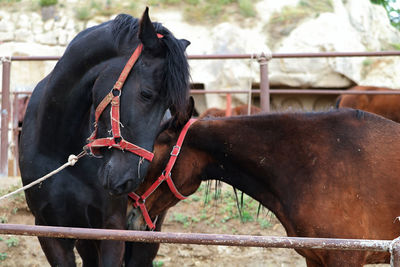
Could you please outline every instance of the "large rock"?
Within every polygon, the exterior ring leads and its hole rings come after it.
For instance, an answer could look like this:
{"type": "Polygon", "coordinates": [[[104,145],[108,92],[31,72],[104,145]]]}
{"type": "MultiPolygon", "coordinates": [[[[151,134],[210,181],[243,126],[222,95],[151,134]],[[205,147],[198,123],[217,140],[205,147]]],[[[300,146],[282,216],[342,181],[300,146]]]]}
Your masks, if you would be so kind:
{"type": "MultiPolygon", "coordinates": [[[[391,26],[383,7],[374,5],[367,1],[348,0],[345,6],[341,0],[333,0],[335,13],[324,13],[314,19],[310,19],[298,26],[287,38],[283,40],[276,52],[305,52],[346,51],[351,52],[387,49],[390,43],[400,43],[400,32],[391,26]]],[[[364,72],[365,58],[312,58],[308,59],[291,59],[271,60],[271,74],[270,79],[272,84],[282,84],[297,87],[344,87],[349,86],[354,82],[358,84],[369,82],[373,85],[386,85],[390,87],[399,87],[400,82],[395,79],[386,80],[383,84],[382,79],[379,75],[375,78],[376,72],[370,72],[367,81],[364,72]]],[[[395,73],[393,69],[388,73],[395,73]]],[[[387,64],[388,69],[392,64],[387,64]]]]}
{"type": "MultiPolygon", "coordinates": [[[[260,35],[256,29],[243,29],[235,25],[228,23],[223,23],[214,27],[211,32],[210,37],[207,41],[211,43],[211,49],[208,50],[208,54],[249,54],[254,53],[254,59],[242,60],[235,59],[231,60],[212,60],[206,61],[201,64],[196,63],[196,66],[192,68],[192,76],[194,81],[204,83],[205,90],[245,90],[250,89],[253,81],[259,81],[259,66],[256,62],[256,58],[259,53],[270,51],[265,45],[265,36],[260,35]],[[255,38],[248,38],[251,36],[255,38]]],[[[207,94],[205,98],[208,107],[220,107],[225,105],[225,95],[207,94]]],[[[233,99],[234,105],[241,103],[247,103],[248,99],[248,94],[233,94],[233,99]]],[[[202,43],[206,42],[203,39],[202,43]]]]}
{"type": "MultiPolygon", "coordinates": [[[[306,21],[297,27],[282,43],[276,52],[282,53],[295,52],[315,52],[338,51],[365,51],[365,47],[363,46],[359,35],[351,26],[346,19],[335,13],[323,13],[317,18],[306,21]]],[[[351,81],[358,77],[357,71],[351,78],[346,79],[341,72],[334,68],[341,70],[344,65],[346,71],[359,69],[363,60],[351,58],[295,58],[293,59],[277,59],[271,61],[271,71],[270,80],[272,84],[293,86],[294,87],[343,87],[351,85],[351,81]]]]}
{"type": "MultiPolygon", "coordinates": [[[[244,20],[236,20],[234,15],[228,23],[203,25],[184,22],[182,12],[176,9],[166,9],[162,7],[152,7],[152,20],[161,22],[173,32],[177,37],[189,39],[192,43],[187,50],[187,54],[235,54],[252,53],[256,56],[261,52],[268,52],[267,42],[274,45],[273,52],[309,52],[332,51],[373,51],[390,49],[390,44],[400,44],[400,35],[398,30],[391,26],[384,7],[371,4],[370,1],[348,0],[332,0],[334,11],[311,16],[300,23],[283,39],[272,40],[265,28],[272,14],[289,5],[293,8],[301,4],[300,0],[277,1],[273,0],[260,0],[255,3],[258,14],[255,18],[248,18],[244,20]]],[[[269,68],[271,85],[286,85],[303,88],[327,87],[347,87],[353,83],[400,88],[400,80],[396,79],[400,58],[310,58],[308,59],[271,59],[269,68]]],[[[70,40],[85,27],[100,23],[109,19],[105,17],[97,17],[86,23],[74,19],[74,9],[60,10],[57,18],[43,22],[39,13],[31,12],[25,13],[0,11],[0,55],[60,55],[70,40]]],[[[231,90],[249,89],[251,82],[259,82],[259,64],[254,60],[190,60],[192,82],[204,84],[206,90],[222,89],[231,90]]],[[[12,62],[13,75],[12,80],[15,87],[31,87],[47,74],[55,62],[12,62]],[[28,72],[32,73],[33,81],[28,85],[28,72]],[[24,64],[30,65],[25,69],[24,64]],[[20,77],[17,73],[24,73],[20,77]]],[[[225,96],[208,95],[195,97],[199,112],[210,106],[224,107],[225,96]]],[[[247,103],[247,95],[234,95],[234,104],[247,103]]],[[[70,6],[77,4],[78,0],[68,0],[70,6]]]]}

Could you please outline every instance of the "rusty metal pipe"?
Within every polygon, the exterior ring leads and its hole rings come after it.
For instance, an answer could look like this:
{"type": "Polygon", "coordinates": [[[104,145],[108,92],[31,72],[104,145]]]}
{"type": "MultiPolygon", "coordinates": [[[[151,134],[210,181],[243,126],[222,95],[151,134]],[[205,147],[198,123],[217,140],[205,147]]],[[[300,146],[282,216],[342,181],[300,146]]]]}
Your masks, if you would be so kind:
{"type": "MultiPolygon", "coordinates": [[[[320,90],[286,89],[271,89],[268,94],[300,94],[307,95],[311,94],[330,95],[388,95],[400,95],[400,90],[390,91],[368,91],[346,90],[320,90]]],[[[233,93],[242,94],[248,94],[249,90],[205,90],[194,89],[190,90],[190,94],[228,94],[226,93],[235,94],[233,93]]],[[[253,89],[251,93],[260,94],[261,90],[259,89],[253,89]]]]}
{"type": "Polygon", "coordinates": [[[176,233],[160,232],[138,231],[119,230],[97,229],[81,228],[59,227],[10,224],[0,224],[0,234],[5,234],[35,236],[58,238],[109,240],[131,241],[135,242],[160,243],[192,244],[203,245],[219,245],[232,246],[255,247],[294,248],[322,249],[341,250],[355,250],[384,251],[389,252],[392,240],[378,240],[344,239],[312,238],[288,237],[276,237],[260,236],[238,235],[212,234],[176,233]]]}
{"type": "MultiPolygon", "coordinates": [[[[272,58],[295,58],[334,57],[367,57],[396,56],[400,56],[400,51],[377,51],[375,52],[324,52],[302,53],[272,53],[272,58]]],[[[254,54],[227,54],[223,55],[219,54],[209,54],[207,55],[188,55],[188,59],[197,60],[203,60],[207,59],[211,60],[216,59],[255,59],[254,54]]],[[[11,61],[34,61],[55,60],[59,60],[60,56],[15,56],[11,57],[11,61]]]]}
{"type": "MultiPolygon", "coordinates": [[[[388,91],[390,90],[384,91],[368,91],[346,90],[334,90],[328,89],[324,90],[318,89],[313,89],[309,90],[303,89],[270,89],[269,92],[271,94],[302,94],[306,95],[311,94],[334,95],[348,95],[346,94],[353,95],[400,95],[400,90],[388,91]]],[[[190,94],[236,94],[234,93],[241,94],[248,94],[250,90],[211,90],[194,89],[190,90],[190,94]]],[[[19,94],[27,95],[31,95],[32,92],[25,91],[23,92],[11,92],[14,94],[21,95],[19,94]]],[[[259,89],[253,89],[251,94],[260,94],[261,90],[259,89]]]]}
{"type": "Polygon", "coordinates": [[[0,129],[1,134],[0,155],[0,174],[4,176],[8,176],[8,128],[9,121],[11,109],[10,108],[10,75],[11,61],[5,58],[2,61],[2,87],[1,110],[1,131],[0,129]]]}
{"type": "Polygon", "coordinates": [[[260,71],[260,106],[263,112],[270,112],[270,88],[268,74],[268,62],[270,58],[267,58],[263,53],[258,59],[260,71]]]}

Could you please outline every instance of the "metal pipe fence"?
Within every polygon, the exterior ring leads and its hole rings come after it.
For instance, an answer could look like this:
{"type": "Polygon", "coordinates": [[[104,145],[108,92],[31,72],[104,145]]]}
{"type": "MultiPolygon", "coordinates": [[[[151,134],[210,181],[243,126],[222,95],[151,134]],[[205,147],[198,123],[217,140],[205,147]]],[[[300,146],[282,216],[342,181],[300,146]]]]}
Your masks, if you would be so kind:
{"type": "MultiPolygon", "coordinates": [[[[352,250],[364,250],[390,252],[392,256],[392,266],[400,266],[400,243],[397,239],[391,240],[330,239],[312,238],[277,237],[223,235],[149,232],[118,230],[75,228],[0,224],[0,234],[7,234],[41,236],[63,238],[104,239],[144,242],[175,243],[212,245],[246,246],[292,248],[327,249],[352,250]]],[[[381,52],[334,52],[312,53],[300,53],[242,54],[218,55],[188,55],[189,60],[257,59],[260,69],[260,89],[236,90],[191,90],[191,94],[250,94],[260,94],[260,100],[261,108],[268,113],[270,109],[270,94],[300,94],[304,95],[315,94],[330,95],[353,94],[376,94],[391,95],[400,94],[400,90],[396,92],[392,91],[382,91],[376,92],[372,91],[314,90],[282,89],[270,89],[268,74],[268,64],[269,60],[277,58],[342,57],[365,57],[400,56],[400,51],[385,51],[381,52]]],[[[19,129],[15,129],[15,122],[12,129],[8,128],[11,113],[10,94],[16,96],[20,94],[28,94],[32,92],[16,92],[10,93],[10,70],[12,61],[32,61],[57,60],[61,57],[56,56],[38,57],[15,56],[8,58],[2,58],[3,69],[2,74],[1,126],[0,163],[0,175],[8,176],[8,138],[9,130],[13,131],[14,137],[18,136],[19,129]]],[[[14,107],[14,111],[19,109],[16,103],[14,107]]]]}
{"type": "MultiPolygon", "coordinates": [[[[374,94],[391,95],[400,94],[400,92],[386,91],[378,91],[380,92],[368,91],[363,92],[347,90],[348,91],[327,89],[328,90],[282,89],[270,89],[268,74],[268,66],[269,60],[279,58],[300,58],[333,57],[367,57],[400,56],[400,51],[382,51],[378,52],[326,52],[304,53],[278,53],[244,54],[230,54],[222,55],[218,54],[200,55],[188,55],[189,60],[221,60],[234,59],[238,60],[249,59],[258,61],[260,70],[260,89],[236,90],[191,90],[191,94],[226,94],[229,101],[231,94],[256,94],[260,95],[260,103],[261,109],[265,112],[270,112],[270,96],[274,94],[313,95],[313,94],[326,95],[357,94],[374,94]]],[[[14,56],[10,57],[2,57],[1,60],[3,66],[2,79],[1,121],[0,154],[0,176],[8,176],[8,166],[9,134],[10,130],[8,126],[11,118],[13,118],[13,125],[11,131],[13,134],[13,141],[14,145],[13,150],[14,155],[18,155],[18,134],[20,130],[17,123],[14,119],[18,110],[18,101],[14,101],[13,108],[13,114],[11,114],[10,94],[13,99],[19,94],[31,94],[31,92],[10,92],[10,73],[12,61],[51,61],[58,60],[61,56],[14,56]]],[[[17,172],[18,168],[16,160],[14,158],[13,170],[14,176],[17,172]]],[[[230,107],[231,102],[227,101],[230,107]]]]}
{"type": "Polygon", "coordinates": [[[123,230],[99,229],[45,226],[10,224],[0,224],[0,234],[4,234],[58,238],[84,239],[93,240],[109,240],[154,243],[162,243],[185,244],[234,246],[249,247],[280,248],[305,249],[349,250],[358,251],[368,251],[387,252],[391,254],[391,266],[400,266],[400,239],[388,240],[346,239],[328,238],[281,237],[265,236],[238,235],[216,234],[185,233],[158,232],[123,230]]]}

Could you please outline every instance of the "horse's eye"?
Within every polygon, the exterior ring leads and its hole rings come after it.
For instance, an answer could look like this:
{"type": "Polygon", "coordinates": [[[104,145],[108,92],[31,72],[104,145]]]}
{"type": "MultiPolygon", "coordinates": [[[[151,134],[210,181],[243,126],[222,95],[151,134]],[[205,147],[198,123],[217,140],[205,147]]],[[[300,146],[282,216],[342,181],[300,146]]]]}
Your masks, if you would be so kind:
{"type": "Polygon", "coordinates": [[[150,92],[148,91],[144,91],[144,90],[140,92],[141,97],[145,100],[150,100],[153,96],[154,95],[150,92]]]}

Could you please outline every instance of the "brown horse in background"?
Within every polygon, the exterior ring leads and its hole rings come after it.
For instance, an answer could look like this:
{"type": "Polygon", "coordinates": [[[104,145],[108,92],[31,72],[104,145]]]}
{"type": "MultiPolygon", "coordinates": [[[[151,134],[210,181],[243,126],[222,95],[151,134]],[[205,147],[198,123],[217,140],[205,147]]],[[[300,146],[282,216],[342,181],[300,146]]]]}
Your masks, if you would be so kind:
{"type": "MultiPolygon", "coordinates": [[[[382,116],[397,122],[400,122],[400,95],[342,95],[337,98],[336,104],[336,108],[348,107],[351,108],[358,109],[374,113],[382,116]]],[[[399,91],[391,89],[381,87],[365,86],[356,86],[349,89],[349,90],[364,91],[399,91]]]]}
{"type": "MultiPolygon", "coordinates": [[[[399,236],[400,230],[400,222],[396,220],[400,213],[400,138],[400,125],[377,115],[357,110],[341,109],[322,113],[307,113],[271,114],[198,120],[189,129],[172,172],[172,178],[178,191],[184,195],[193,194],[203,180],[217,179],[229,184],[249,195],[273,212],[284,226],[288,236],[299,237],[376,239],[391,240],[399,236]]],[[[370,263],[388,263],[391,255],[387,252],[296,249],[296,251],[306,258],[307,266],[360,266],[370,263]]],[[[146,179],[137,192],[140,195],[154,182],[164,169],[182,126],[173,120],[158,137],[155,146],[155,156],[146,179]]],[[[167,209],[179,201],[171,192],[167,185],[164,183],[147,198],[145,204],[153,221],[160,213],[164,216],[167,209]]],[[[159,230],[163,220],[158,220],[157,225],[159,230]]],[[[153,245],[153,254],[157,249],[157,245],[153,245]]]]}
{"type": "MultiPolygon", "coordinates": [[[[227,113],[227,110],[225,109],[213,108],[209,108],[200,115],[199,118],[212,117],[225,117],[227,113]]],[[[246,103],[245,105],[241,105],[233,108],[231,110],[231,116],[246,115],[248,115],[248,106],[246,103]]],[[[261,109],[255,106],[251,106],[250,111],[250,115],[261,113],[262,111],[261,109]]]]}

